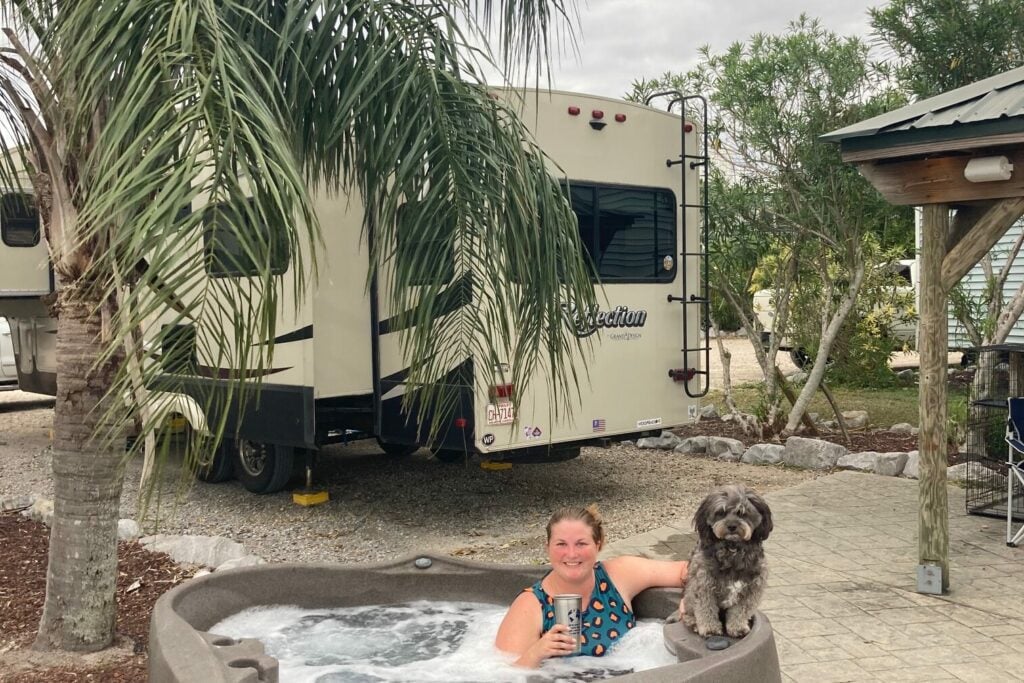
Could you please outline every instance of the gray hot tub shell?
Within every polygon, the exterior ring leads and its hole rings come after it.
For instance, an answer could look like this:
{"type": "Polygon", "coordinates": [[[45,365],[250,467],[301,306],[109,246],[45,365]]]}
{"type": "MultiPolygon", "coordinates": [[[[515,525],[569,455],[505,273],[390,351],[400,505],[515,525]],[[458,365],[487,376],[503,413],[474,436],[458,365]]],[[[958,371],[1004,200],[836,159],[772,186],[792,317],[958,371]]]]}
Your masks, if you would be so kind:
{"type": "MultiPolygon", "coordinates": [[[[508,604],[521,590],[541,577],[547,568],[479,563],[419,555],[388,563],[356,565],[266,564],[219,572],[189,581],[163,595],[154,606],[150,634],[149,671],[151,683],[278,682],[278,662],[264,652],[261,642],[251,639],[237,641],[208,632],[215,623],[247,608],[260,605],[295,605],[306,609],[397,603],[415,600],[455,600],[508,604]],[[416,557],[428,557],[431,565],[424,570],[415,566],[416,557]]],[[[780,682],[778,658],[772,630],[766,618],[758,612],[750,634],[721,651],[707,650],[703,640],[677,622],[664,627],[666,646],[680,659],[680,663],[619,677],[623,683],[685,681],[723,683],[780,682]]],[[[681,591],[672,589],[651,589],[634,599],[634,610],[640,618],[666,618],[677,610],[681,591]]]]}

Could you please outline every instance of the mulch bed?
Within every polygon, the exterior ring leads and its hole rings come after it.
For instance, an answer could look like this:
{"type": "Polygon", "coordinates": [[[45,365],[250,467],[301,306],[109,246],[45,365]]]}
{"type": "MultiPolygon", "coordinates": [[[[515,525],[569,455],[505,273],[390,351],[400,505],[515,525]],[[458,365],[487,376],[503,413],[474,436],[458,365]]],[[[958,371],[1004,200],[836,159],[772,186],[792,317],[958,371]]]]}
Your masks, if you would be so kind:
{"type": "MultiPolygon", "coordinates": [[[[147,681],[146,653],[150,617],[154,603],[161,594],[192,575],[193,571],[179,566],[165,554],[149,552],[137,543],[121,541],[118,545],[117,615],[116,629],[120,637],[130,639],[134,654],[125,656],[122,661],[90,668],[76,665],[13,672],[0,670],[0,681],[7,683],[98,681],[118,683],[147,681]]],[[[44,603],[49,534],[48,526],[11,511],[0,514],[0,652],[6,652],[9,659],[13,651],[30,647],[36,635],[44,603]]]]}

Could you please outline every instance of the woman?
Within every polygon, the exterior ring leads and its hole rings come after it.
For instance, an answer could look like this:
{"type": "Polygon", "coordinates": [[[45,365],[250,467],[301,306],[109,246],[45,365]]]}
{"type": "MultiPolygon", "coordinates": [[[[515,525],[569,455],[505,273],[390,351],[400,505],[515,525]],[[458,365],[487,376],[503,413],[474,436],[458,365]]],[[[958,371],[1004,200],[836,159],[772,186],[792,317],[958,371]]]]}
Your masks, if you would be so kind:
{"type": "Polygon", "coordinates": [[[546,658],[571,654],[575,649],[575,644],[565,625],[555,624],[551,598],[560,594],[578,594],[584,596],[580,654],[601,656],[636,624],[631,602],[639,592],[652,587],[679,587],[686,581],[687,561],[661,561],[632,556],[622,556],[599,562],[597,558],[604,542],[602,523],[596,505],[585,508],[563,508],[553,514],[547,525],[547,553],[552,569],[540,581],[523,591],[512,603],[498,630],[495,642],[498,649],[518,655],[516,666],[535,668],[546,658]]]}

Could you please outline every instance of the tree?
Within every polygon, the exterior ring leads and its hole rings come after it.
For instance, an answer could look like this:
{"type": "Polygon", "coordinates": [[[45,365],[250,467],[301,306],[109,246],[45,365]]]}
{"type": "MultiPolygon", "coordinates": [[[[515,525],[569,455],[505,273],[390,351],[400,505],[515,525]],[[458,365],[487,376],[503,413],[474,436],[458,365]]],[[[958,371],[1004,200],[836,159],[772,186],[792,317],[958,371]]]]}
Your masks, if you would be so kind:
{"type": "Polygon", "coordinates": [[[876,37],[894,56],[895,75],[900,85],[910,94],[920,99],[934,96],[1019,66],[1024,65],[1024,45],[1021,41],[1021,34],[1024,29],[1024,0],[892,0],[883,7],[869,9],[870,23],[876,37]]]}
{"type": "Polygon", "coordinates": [[[771,425],[778,403],[773,391],[778,373],[774,361],[777,344],[765,355],[760,348],[760,328],[738,283],[752,283],[754,269],[775,286],[779,315],[775,329],[776,337],[800,329],[800,320],[814,332],[816,354],[807,380],[789,413],[784,430],[794,432],[824,375],[830,350],[854,306],[870,262],[869,252],[880,240],[910,234],[910,213],[889,207],[856,171],[841,162],[837,148],[818,141],[821,135],[891,108],[898,101],[886,86],[886,73],[868,60],[868,47],[856,38],[844,38],[823,29],[818,21],[802,16],[782,35],[755,34],[745,43],[735,43],[720,55],[702,48],[702,64],[688,75],[671,75],[634,85],[634,97],[669,87],[681,87],[708,93],[714,115],[712,126],[722,187],[714,200],[728,202],[717,214],[721,253],[712,274],[717,290],[725,294],[743,319],[765,375],[770,401],[765,417],[771,425]],[[802,295],[800,307],[790,301],[798,289],[802,295]],[[754,239],[759,257],[745,245],[754,239]]]}
{"type": "MultiPolygon", "coordinates": [[[[74,3],[30,0],[0,4],[7,44],[0,49],[0,115],[15,144],[0,157],[0,182],[31,188],[38,206],[56,280],[58,383],[52,448],[55,496],[45,608],[35,647],[93,651],[113,640],[117,513],[123,478],[125,429],[139,406],[125,405],[131,389],[147,388],[162,368],[141,345],[144,338],[158,349],[171,343],[170,328],[152,325],[153,317],[167,311],[197,326],[199,349],[243,379],[257,377],[270,360],[274,335],[275,311],[287,283],[300,298],[314,277],[320,232],[308,187],[358,192],[365,208],[364,233],[372,233],[375,265],[389,260],[399,204],[415,205],[414,224],[425,236],[421,259],[395,265],[399,283],[456,243],[470,277],[485,278],[495,291],[474,319],[437,325],[439,297],[424,295],[407,338],[408,359],[422,378],[438,377],[444,347],[472,344],[485,316],[512,333],[501,340],[522,385],[542,361],[560,390],[572,388],[574,336],[563,322],[561,300],[589,306],[594,296],[579,250],[572,214],[542,155],[511,111],[486,92],[465,32],[498,17],[506,63],[526,63],[545,54],[548,36],[565,12],[562,0],[460,0],[444,3],[356,0],[352,2],[223,0],[212,2],[157,0],[74,3]],[[217,239],[230,240],[260,274],[249,278],[202,278],[206,259],[181,259],[181,246],[200,238],[211,224],[217,239]],[[429,239],[455,225],[454,237],[429,239]],[[273,274],[284,258],[289,276],[273,274]]],[[[449,398],[439,389],[419,398],[441,404],[449,398]]],[[[158,410],[155,392],[134,394],[158,410]]]]}

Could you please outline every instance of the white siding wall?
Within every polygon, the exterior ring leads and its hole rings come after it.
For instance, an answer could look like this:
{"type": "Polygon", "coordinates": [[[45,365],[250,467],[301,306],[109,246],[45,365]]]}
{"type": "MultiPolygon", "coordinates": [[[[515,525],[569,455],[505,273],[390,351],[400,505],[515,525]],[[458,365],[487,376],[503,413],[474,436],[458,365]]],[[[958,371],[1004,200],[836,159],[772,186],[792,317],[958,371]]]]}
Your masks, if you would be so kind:
{"type": "MultiPolygon", "coordinates": [[[[1024,229],[1024,219],[1010,228],[991,250],[993,273],[998,274],[1004,265],[1013,245],[1024,229]]],[[[1024,281],[1024,248],[1012,262],[1010,273],[1004,286],[1004,300],[1011,298],[1024,281]]],[[[974,266],[961,281],[969,295],[981,299],[985,290],[985,280],[983,270],[980,264],[974,266]]],[[[948,343],[950,349],[971,347],[971,343],[963,327],[951,314],[948,321],[948,343]]],[[[1006,340],[1007,343],[1024,343],[1024,322],[1018,320],[1006,340]]],[[[921,212],[917,209],[915,216],[917,246],[919,251],[921,236],[921,212]]],[[[915,269],[913,277],[916,289],[917,278],[915,269]]]]}

